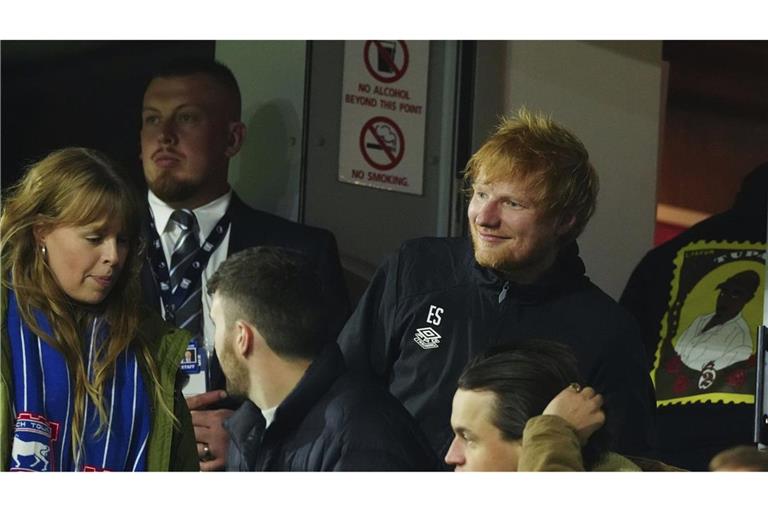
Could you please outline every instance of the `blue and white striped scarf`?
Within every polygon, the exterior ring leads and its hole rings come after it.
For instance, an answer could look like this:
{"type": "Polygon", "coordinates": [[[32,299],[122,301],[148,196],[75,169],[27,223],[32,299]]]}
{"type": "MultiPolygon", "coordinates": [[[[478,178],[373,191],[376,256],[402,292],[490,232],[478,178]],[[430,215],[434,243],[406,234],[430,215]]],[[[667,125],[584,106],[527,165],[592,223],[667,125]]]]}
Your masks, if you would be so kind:
{"type": "MultiPolygon", "coordinates": [[[[7,321],[14,388],[13,410],[16,420],[10,464],[10,471],[146,471],[146,450],[150,429],[151,408],[135,352],[129,349],[123,352],[116,361],[113,378],[104,387],[104,401],[107,413],[107,425],[98,435],[99,419],[96,407],[86,395],[80,446],[77,453],[73,455],[71,424],[74,406],[73,380],[64,356],[32,332],[20,315],[15,294],[9,290],[7,321]]],[[[92,380],[95,349],[107,339],[108,327],[102,319],[96,318],[89,322],[83,345],[88,354],[87,365],[88,378],[92,380]]],[[[35,318],[41,330],[51,334],[50,324],[42,312],[35,311],[35,318]]]]}

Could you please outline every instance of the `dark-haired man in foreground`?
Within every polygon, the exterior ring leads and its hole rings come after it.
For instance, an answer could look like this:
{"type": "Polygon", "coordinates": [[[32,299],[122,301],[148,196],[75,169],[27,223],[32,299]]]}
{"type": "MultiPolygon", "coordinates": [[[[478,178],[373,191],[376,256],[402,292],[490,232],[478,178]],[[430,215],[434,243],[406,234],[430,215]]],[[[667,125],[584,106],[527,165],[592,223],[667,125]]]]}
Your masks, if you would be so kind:
{"type": "Polygon", "coordinates": [[[247,400],[225,424],[231,438],[227,469],[235,471],[256,471],[431,470],[438,468],[438,461],[413,419],[397,400],[379,386],[352,378],[346,370],[341,351],[326,331],[327,309],[318,280],[310,266],[296,252],[264,247],[245,250],[228,258],[208,282],[208,291],[213,294],[211,317],[215,325],[215,345],[231,394],[247,396],[247,400]]]}
{"type": "Polygon", "coordinates": [[[677,469],[651,459],[625,457],[608,450],[606,432],[602,429],[606,416],[602,410],[603,398],[590,387],[582,388],[577,362],[572,351],[565,345],[545,340],[534,339],[521,342],[514,348],[496,348],[474,358],[462,372],[453,400],[451,421],[454,437],[444,461],[459,471],[664,471],[677,469]]]}

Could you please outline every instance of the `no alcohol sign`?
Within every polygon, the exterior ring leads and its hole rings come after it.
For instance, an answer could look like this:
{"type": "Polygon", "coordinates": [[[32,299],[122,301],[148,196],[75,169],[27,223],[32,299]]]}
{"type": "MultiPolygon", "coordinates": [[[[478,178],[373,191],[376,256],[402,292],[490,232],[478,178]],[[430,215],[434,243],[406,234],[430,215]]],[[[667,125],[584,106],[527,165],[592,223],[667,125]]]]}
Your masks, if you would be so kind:
{"type": "Polygon", "coordinates": [[[344,76],[343,80],[340,137],[339,180],[348,183],[414,194],[422,194],[428,59],[428,41],[372,40],[345,43],[344,76]]]}
{"type": "Polygon", "coordinates": [[[399,81],[405,74],[409,64],[409,56],[408,47],[405,41],[366,41],[364,49],[364,61],[366,68],[373,78],[384,83],[389,83],[399,81]]]}

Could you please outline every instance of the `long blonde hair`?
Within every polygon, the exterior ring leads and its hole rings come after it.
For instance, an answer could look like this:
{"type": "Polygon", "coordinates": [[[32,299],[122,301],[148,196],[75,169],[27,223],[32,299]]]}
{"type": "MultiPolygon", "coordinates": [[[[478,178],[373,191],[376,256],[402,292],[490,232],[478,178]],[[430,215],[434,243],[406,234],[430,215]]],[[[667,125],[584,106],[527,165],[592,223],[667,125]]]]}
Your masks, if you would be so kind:
{"type": "Polygon", "coordinates": [[[21,181],[10,189],[0,217],[0,251],[2,255],[2,284],[16,294],[21,316],[33,332],[64,356],[72,375],[75,393],[72,427],[74,454],[82,441],[80,434],[86,395],[97,406],[100,422],[99,432],[106,426],[106,411],[103,398],[105,385],[112,376],[117,357],[130,346],[135,350],[153,382],[158,406],[176,422],[174,415],[164,402],[156,365],[147,344],[152,341],[137,335],[139,323],[141,250],[140,227],[141,211],[136,194],[106,156],[94,150],[83,148],[65,148],[54,152],[30,166],[21,181]],[[61,289],[36,242],[33,230],[37,227],[79,226],[114,218],[120,220],[129,245],[128,255],[122,271],[109,295],[99,306],[109,327],[108,341],[101,344],[94,358],[92,383],[88,378],[80,333],[89,311],[74,301],[61,289]],[[43,332],[35,319],[34,310],[43,311],[50,323],[53,335],[43,332]]]}

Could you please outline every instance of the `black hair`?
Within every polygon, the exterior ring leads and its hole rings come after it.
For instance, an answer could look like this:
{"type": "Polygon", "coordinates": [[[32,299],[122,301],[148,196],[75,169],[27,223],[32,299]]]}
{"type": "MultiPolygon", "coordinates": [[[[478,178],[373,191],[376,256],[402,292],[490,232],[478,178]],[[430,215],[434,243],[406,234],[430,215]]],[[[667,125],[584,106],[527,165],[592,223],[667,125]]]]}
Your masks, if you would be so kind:
{"type": "Polygon", "coordinates": [[[326,308],[319,279],[305,257],[297,251],[273,247],[253,247],[234,254],[225,261],[208,281],[208,293],[212,295],[217,291],[230,302],[231,309],[223,313],[228,324],[237,319],[236,315],[256,326],[270,348],[279,356],[285,358],[313,359],[322,349],[328,340],[325,332],[326,308]]]}
{"type": "MultiPolygon", "coordinates": [[[[521,440],[526,423],[530,418],[541,414],[552,399],[571,383],[581,383],[577,361],[571,349],[564,344],[540,339],[530,339],[513,345],[498,345],[471,360],[459,378],[458,387],[463,390],[482,391],[492,391],[496,397],[494,410],[491,415],[494,426],[499,429],[506,440],[521,440]]],[[[592,435],[582,451],[585,468],[590,470],[607,450],[607,432],[602,428],[592,435]]]]}

